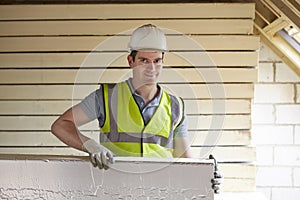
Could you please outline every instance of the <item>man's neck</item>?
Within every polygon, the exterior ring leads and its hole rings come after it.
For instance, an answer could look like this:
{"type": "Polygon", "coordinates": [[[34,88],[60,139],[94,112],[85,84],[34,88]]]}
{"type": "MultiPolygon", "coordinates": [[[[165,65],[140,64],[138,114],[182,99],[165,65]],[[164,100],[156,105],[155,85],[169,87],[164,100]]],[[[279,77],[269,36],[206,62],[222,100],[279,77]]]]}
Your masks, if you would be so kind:
{"type": "Polygon", "coordinates": [[[135,92],[141,96],[144,100],[146,104],[147,104],[156,97],[159,93],[159,92],[158,88],[156,84],[148,84],[140,85],[132,80],[132,85],[135,92]]]}

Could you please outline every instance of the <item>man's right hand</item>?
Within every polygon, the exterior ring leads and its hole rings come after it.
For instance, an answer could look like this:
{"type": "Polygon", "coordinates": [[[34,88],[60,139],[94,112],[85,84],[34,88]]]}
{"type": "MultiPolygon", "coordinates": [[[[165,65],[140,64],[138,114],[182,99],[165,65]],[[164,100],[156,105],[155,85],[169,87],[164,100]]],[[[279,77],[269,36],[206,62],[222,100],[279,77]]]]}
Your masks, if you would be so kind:
{"type": "Polygon", "coordinates": [[[83,143],[82,149],[90,154],[90,160],[94,167],[99,167],[97,168],[102,169],[104,168],[105,170],[109,168],[109,165],[114,163],[113,153],[108,149],[102,145],[98,143],[94,140],[92,139],[90,139],[83,143]]]}

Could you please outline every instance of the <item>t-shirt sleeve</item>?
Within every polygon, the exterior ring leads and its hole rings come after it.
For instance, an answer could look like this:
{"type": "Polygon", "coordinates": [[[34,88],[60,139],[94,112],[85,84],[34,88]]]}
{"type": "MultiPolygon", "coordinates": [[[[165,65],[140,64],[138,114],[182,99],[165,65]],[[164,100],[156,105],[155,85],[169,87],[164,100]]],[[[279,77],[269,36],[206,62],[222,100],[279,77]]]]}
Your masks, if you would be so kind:
{"type": "Polygon", "coordinates": [[[183,106],[183,113],[182,118],[180,122],[176,128],[175,127],[174,133],[174,137],[187,137],[188,135],[188,123],[186,115],[184,106],[184,102],[182,100],[183,106]]]}
{"type": "Polygon", "coordinates": [[[99,120],[99,124],[100,126],[104,123],[105,117],[104,102],[103,95],[103,91],[101,86],[100,88],[91,93],[80,102],[79,105],[81,108],[89,118],[91,120],[97,119],[99,120]]]}

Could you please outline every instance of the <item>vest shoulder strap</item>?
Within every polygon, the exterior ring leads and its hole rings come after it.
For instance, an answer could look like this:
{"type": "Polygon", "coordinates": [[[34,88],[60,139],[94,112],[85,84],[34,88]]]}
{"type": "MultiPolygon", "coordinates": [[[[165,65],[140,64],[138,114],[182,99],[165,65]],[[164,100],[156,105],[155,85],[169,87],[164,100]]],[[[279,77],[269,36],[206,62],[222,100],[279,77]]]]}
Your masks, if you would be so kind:
{"type": "Polygon", "coordinates": [[[172,115],[172,122],[173,130],[179,125],[182,119],[183,115],[184,105],[183,100],[179,97],[177,97],[173,95],[169,94],[169,95],[171,99],[172,115]]]}

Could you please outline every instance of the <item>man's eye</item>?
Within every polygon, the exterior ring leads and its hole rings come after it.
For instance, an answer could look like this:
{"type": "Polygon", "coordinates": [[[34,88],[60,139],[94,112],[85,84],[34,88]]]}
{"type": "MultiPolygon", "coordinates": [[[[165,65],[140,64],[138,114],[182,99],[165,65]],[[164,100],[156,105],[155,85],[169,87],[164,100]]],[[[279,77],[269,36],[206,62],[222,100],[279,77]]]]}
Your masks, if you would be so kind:
{"type": "Polygon", "coordinates": [[[162,59],[158,59],[153,62],[156,64],[161,64],[162,63],[162,59]]]}
{"type": "Polygon", "coordinates": [[[143,64],[144,63],[148,63],[148,60],[146,59],[142,59],[143,64]]]}

